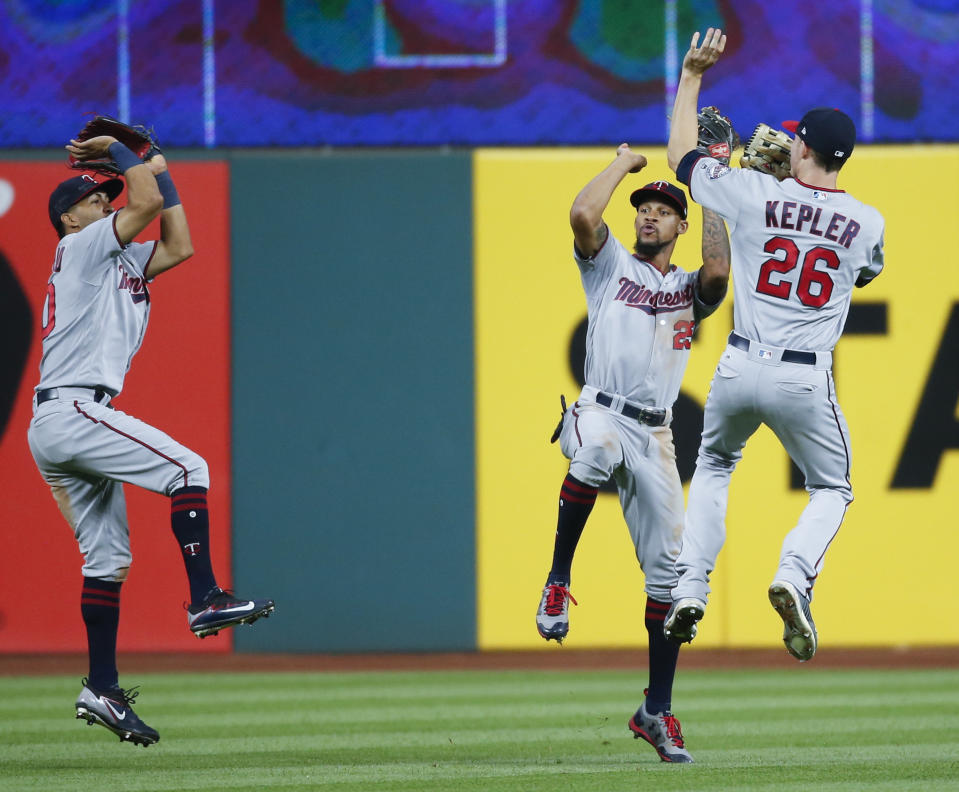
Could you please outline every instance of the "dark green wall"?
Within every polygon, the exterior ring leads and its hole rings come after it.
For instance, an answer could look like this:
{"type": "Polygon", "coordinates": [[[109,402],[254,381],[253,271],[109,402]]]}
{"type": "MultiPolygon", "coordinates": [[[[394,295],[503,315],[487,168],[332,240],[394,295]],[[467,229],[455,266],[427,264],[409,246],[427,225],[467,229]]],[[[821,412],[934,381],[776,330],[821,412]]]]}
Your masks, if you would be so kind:
{"type": "Polygon", "coordinates": [[[238,651],[468,650],[475,647],[475,605],[471,167],[469,153],[335,153],[235,154],[231,157],[233,360],[233,527],[235,588],[244,596],[276,598],[276,614],[260,629],[235,631],[238,651]]]}

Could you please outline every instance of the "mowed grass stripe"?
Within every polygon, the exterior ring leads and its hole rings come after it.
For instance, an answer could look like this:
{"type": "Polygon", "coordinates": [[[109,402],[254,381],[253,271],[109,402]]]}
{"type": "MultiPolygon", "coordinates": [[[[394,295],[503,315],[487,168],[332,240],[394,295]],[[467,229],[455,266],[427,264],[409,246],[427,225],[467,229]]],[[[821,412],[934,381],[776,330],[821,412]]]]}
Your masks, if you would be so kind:
{"type": "MultiPolygon", "coordinates": [[[[414,699],[430,689],[442,689],[447,696],[485,696],[551,693],[559,686],[582,693],[614,692],[645,687],[646,666],[642,664],[634,671],[515,671],[339,672],[282,672],[271,674],[270,693],[335,701],[370,698],[414,699]]],[[[681,662],[676,687],[691,695],[731,693],[739,696],[744,686],[758,692],[775,693],[785,678],[791,689],[888,690],[889,676],[893,672],[899,689],[942,688],[946,681],[959,682],[959,669],[888,670],[817,670],[814,663],[787,670],[744,672],[738,671],[683,671],[681,662]]],[[[149,686],[170,694],[184,687],[184,695],[190,695],[206,680],[208,686],[226,698],[257,693],[263,689],[257,674],[208,672],[191,674],[148,674],[126,675],[121,684],[149,686]]],[[[79,691],[81,673],[69,676],[27,677],[0,677],[0,689],[12,683],[19,691],[37,696],[50,695],[52,690],[79,691]]],[[[0,710],[14,706],[11,701],[0,701],[0,710]]]]}
{"type": "MultiPolygon", "coordinates": [[[[278,754],[268,766],[237,765],[231,757],[221,757],[216,765],[167,770],[160,779],[157,769],[141,764],[134,779],[128,770],[100,769],[95,778],[101,786],[128,790],[179,791],[246,788],[263,790],[293,788],[373,788],[379,784],[391,789],[461,789],[466,781],[510,780],[504,789],[531,790],[534,777],[546,779],[555,787],[561,775],[564,789],[629,789],[639,781],[638,773],[655,773],[656,789],[767,789],[814,788],[818,790],[871,789],[888,782],[901,764],[939,760],[937,765],[918,775],[915,787],[907,782],[885,788],[946,789],[955,787],[933,785],[937,782],[953,784],[957,762],[941,762],[948,745],[933,744],[905,750],[895,745],[877,746],[870,750],[816,749],[804,752],[799,761],[774,750],[750,751],[733,763],[728,752],[704,751],[697,766],[673,767],[625,756],[574,755],[558,758],[486,761],[445,759],[428,762],[310,765],[283,761],[278,754]],[[599,783],[586,787],[572,782],[576,778],[599,783]],[[732,769],[742,772],[742,782],[729,774],[732,769]],[[794,780],[802,778],[802,786],[791,786],[794,780]],[[624,785],[613,785],[616,776],[624,785]]],[[[64,768],[50,762],[40,776],[4,775],[8,788],[19,790],[55,789],[54,780],[80,784],[85,776],[74,762],[64,768]]]]}
{"type": "MultiPolygon", "coordinates": [[[[345,702],[367,703],[415,701],[437,695],[448,701],[459,699],[535,699],[547,696],[607,696],[640,695],[645,683],[645,667],[634,672],[549,672],[541,673],[475,671],[418,673],[398,672],[395,680],[387,673],[326,674],[282,673],[271,675],[271,685],[265,689],[256,674],[139,675],[132,679],[121,679],[122,684],[139,686],[144,692],[162,693],[165,702],[180,706],[195,700],[197,687],[209,687],[222,706],[258,701],[345,702]]],[[[888,671],[831,671],[811,672],[807,666],[791,671],[762,672],[745,679],[740,672],[681,672],[677,678],[676,697],[721,699],[742,697],[744,688],[762,696],[782,693],[781,680],[787,679],[790,691],[825,693],[841,691],[857,695],[872,689],[877,695],[888,696],[888,671]]],[[[0,678],[0,691],[13,679],[19,692],[32,695],[35,707],[60,705],[64,693],[76,695],[80,688],[79,677],[54,677],[0,678]]],[[[950,683],[959,686],[959,670],[896,671],[897,692],[940,691],[950,683]]],[[[0,714],[17,710],[18,702],[0,699],[0,714]]]]}
{"type": "MultiPolygon", "coordinates": [[[[135,704],[136,711],[147,722],[175,721],[180,728],[216,728],[227,717],[260,726],[291,724],[353,730],[390,730],[395,723],[415,724],[420,728],[455,728],[466,721],[475,722],[501,715],[505,709],[512,717],[545,725],[564,720],[605,717],[626,722],[642,699],[626,693],[620,698],[565,697],[557,702],[520,696],[515,699],[502,698],[482,703],[439,697],[403,705],[390,702],[359,707],[317,706],[310,702],[233,701],[225,703],[217,697],[204,698],[198,695],[181,704],[164,700],[161,692],[156,692],[149,698],[135,704]]],[[[692,725],[696,720],[720,717],[726,722],[765,720],[787,712],[793,717],[821,718],[839,710],[878,717],[886,715],[894,705],[888,694],[798,695],[780,695],[774,698],[754,698],[746,691],[734,702],[674,698],[674,708],[680,719],[692,725]]],[[[51,718],[68,720],[73,714],[74,693],[52,706],[40,709],[31,705],[27,710],[29,717],[7,716],[0,723],[0,736],[47,728],[51,718]]],[[[897,690],[896,701],[908,701],[910,708],[919,709],[923,715],[949,714],[959,709],[959,690],[903,693],[897,690]]]]}
{"type": "MultiPolygon", "coordinates": [[[[307,754],[319,759],[363,763],[371,756],[401,762],[413,762],[426,751],[430,756],[448,759],[466,751],[475,759],[496,759],[521,747],[550,755],[563,756],[581,749],[584,744],[595,744],[651,759],[653,755],[643,742],[634,741],[624,725],[618,729],[512,729],[508,728],[445,733],[396,732],[386,735],[264,734],[227,738],[195,737],[186,733],[176,739],[163,739],[162,750],[175,750],[181,757],[220,757],[226,753],[244,758],[235,760],[253,766],[263,763],[262,756],[290,752],[307,754]]],[[[763,724],[764,732],[758,735],[756,729],[729,729],[718,723],[687,731],[686,740],[698,759],[718,749],[733,749],[747,745],[750,751],[774,750],[791,753],[822,748],[821,732],[783,721],[763,724]]],[[[935,733],[938,745],[959,745],[959,719],[953,719],[948,727],[923,722],[932,732],[912,732],[901,736],[889,723],[878,727],[861,720],[819,725],[831,735],[837,747],[870,749],[887,747],[891,735],[896,737],[896,747],[903,750],[927,749],[929,733],[935,733]]],[[[0,745],[0,765],[17,762],[26,754],[43,755],[47,761],[72,759],[88,741],[74,739],[57,743],[29,742],[0,745]]]]}
{"type": "Polygon", "coordinates": [[[649,745],[631,738],[624,724],[637,704],[637,675],[619,672],[575,672],[544,675],[537,672],[461,672],[410,674],[180,674],[142,676],[145,698],[136,711],[163,734],[160,745],[142,750],[123,744],[100,727],[86,727],[73,719],[73,700],[80,689],[77,678],[0,679],[4,716],[0,724],[0,786],[11,791],[117,785],[128,790],[278,789],[501,790],[574,789],[584,792],[631,789],[650,772],[657,789],[885,789],[954,789],[959,775],[959,717],[956,706],[959,671],[909,672],[819,672],[805,667],[790,671],[716,673],[717,691],[707,685],[715,676],[707,671],[684,674],[676,687],[677,708],[697,764],[684,769],[662,765],[649,745]],[[322,698],[333,682],[356,694],[338,699],[322,698]],[[893,708],[908,701],[909,713],[893,708]]]}

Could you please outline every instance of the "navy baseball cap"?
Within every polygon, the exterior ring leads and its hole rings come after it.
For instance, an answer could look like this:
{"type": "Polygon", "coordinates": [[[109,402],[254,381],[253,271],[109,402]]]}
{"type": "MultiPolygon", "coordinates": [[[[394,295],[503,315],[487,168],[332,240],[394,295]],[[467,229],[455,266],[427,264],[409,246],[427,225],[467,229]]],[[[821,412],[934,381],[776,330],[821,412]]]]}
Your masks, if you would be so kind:
{"type": "Polygon", "coordinates": [[[50,196],[48,207],[51,222],[56,230],[60,233],[60,216],[81,200],[93,192],[100,191],[104,192],[110,202],[120,195],[125,185],[121,179],[112,178],[99,183],[94,177],[88,174],[84,174],[67,180],[59,184],[50,196]]]}
{"type": "Polygon", "coordinates": [[[658,200],[674,205],[683,220],[687,218],[687,199],[682,189],[664,180],[660,180],[648,184],[632,193],[630,197],[630,203],[637,208],[645,201],[652,200],[658,200]]]}
{"type": "Polygon", "coordinates": [[[835,108],[820,107],[807,111],[800,121],[785,121],[782,125],[784,129],[795,134],[814,150],[825,156],[834,157],[844,162],[852,153],[856,140],[856,128],[851,118],[839,109],[835,108]]]}

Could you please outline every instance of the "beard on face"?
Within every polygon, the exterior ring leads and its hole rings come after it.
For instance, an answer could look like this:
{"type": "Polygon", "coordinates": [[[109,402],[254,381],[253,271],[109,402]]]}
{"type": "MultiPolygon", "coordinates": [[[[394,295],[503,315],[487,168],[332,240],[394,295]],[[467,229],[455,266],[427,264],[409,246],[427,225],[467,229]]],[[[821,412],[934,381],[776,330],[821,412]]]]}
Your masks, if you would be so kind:
{"type": "Polygon", "coordinates": [[[634,247],[634,252],[642,258],[648,260],[653,258],[662,250],[667,246],[668,242],[644,243],[637,238],[634,247]]]}

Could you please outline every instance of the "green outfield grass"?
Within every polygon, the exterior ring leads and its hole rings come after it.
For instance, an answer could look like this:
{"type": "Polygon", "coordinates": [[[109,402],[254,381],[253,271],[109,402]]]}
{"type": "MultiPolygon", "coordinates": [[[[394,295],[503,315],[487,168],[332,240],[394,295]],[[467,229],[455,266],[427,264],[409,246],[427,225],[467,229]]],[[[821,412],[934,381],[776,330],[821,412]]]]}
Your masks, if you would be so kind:
{"type": "Polygon", "coordinates": [[[677,790],[959,790],[959,670],[887,671],[818,671],[812,665],[787,671],[681,672],[673,704],[697,764],[684,766],[663,764],[649,745],[631,738],[625,724],[642,699],[643,672],[498,672],[203,674],[150,674],[121,681],[142,686],[136,712],[162,734],[160,744],[145,749],[122,743],[105,729],[73,719],[73,702],[80,688],[77,677],[0,677],[0,788],[6,792],[77,790],[381,790],[546,790],[554,791],[677,790]]]}

